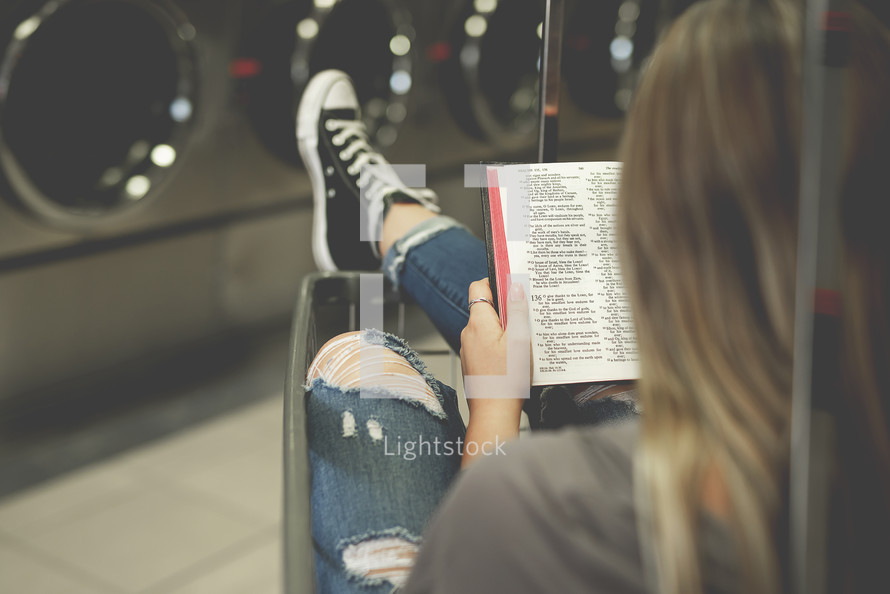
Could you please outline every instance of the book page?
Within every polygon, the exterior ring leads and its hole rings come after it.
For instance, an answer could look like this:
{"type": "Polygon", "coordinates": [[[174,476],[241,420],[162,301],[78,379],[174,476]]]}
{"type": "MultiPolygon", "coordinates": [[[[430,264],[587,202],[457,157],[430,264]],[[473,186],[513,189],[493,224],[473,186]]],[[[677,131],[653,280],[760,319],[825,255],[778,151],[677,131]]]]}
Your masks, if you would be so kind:
{"type": "Polygon", "coordinates": [[[510,271],[514,274],[527,274],[532,344],[534,385],[633,379],[638,378],[638,354],[629,303],[621,282],[616,240],[616,203],[621,164],[616,162],[583,162],[499,166],[498,178],[510,271]]]}

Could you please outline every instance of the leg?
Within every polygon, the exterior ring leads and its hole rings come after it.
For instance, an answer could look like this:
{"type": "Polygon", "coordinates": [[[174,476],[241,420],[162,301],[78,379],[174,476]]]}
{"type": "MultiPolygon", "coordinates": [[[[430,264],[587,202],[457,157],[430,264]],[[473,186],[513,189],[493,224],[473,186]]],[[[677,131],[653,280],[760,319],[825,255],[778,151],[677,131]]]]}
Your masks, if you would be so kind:
{"type": "Polygon", "coordinates": [[[438,212],[437,197],[430,189],[407,187],[392,166],[371,145],[360,112],[360,105],[351,81],[345,73],[328,69],[317,74],[311,79],[302,96],[297,116],[297,142],[301,157],[312,182],[314,207],[312,242],[313,256],[320,270],[370,270],[378,268],[381,256],[378,243],[382,238],[383,215],[389,208],[404,204],[422,205],[427,211],[438,212]]]}
{"type": "Polygon", "coordinates": [[[387,252],[383,264],[383,272],[395,285],[404,289],[425,312],[453,350],[459,353],[460,345],[460,333],[468,322],[467,295],[470,283],[488,275],[488,268],[484,243],[449,217],[436,217],[422,222],[396,241],[387,252]]]}
{"type": "Polygon", "coordinates": [[[415,354],[397,339],[374,330],[337,336],[320,350],[307,375],[307,405],[312,483],[313,536],[316,543],[316,570],[319,592],[388,592],[404,582],[410,570],[425,525],[459,469],[459,455],[447,448],[463,439],[464,431],[454,391],[429,376],[415,354]]]}
{"type": "Polygon", "coordinates": [[[448,217],[439,217],[436,194],[427,188],[408,188],[381,154],[372,148],[361,120],[358,100],[348,77],[338,71],[325,71],[312,78],[301,100],[298,115],[298,146],[312,181],[315,208],[312,247],[317,266],[324,270],[371,270],[380,267],[379,257],[384,256],[384,271],[393,283],[404,288],[425,311],[455,351],[459,350],[459,335],[467,321],[467,289],[470,283],[488,275],[484,244],[448,217]],[[362,240],[362,236],[369,238],[380,238],[379,242],[362,240]]]}
{"type": "Polygon", "coordinates": [[[383,221],[381,241],[379,245],[381,254],[383,258],[396,241],[406,236],[408,232],[421,223],[436,216],[434,212],[420,204],[412,203],[398,203],[392,205],[383,221]]]}
{"type": "Polygon", "coordinates": [[[484,244],[465,229],[447,217],[440,217],[419,204],[393,204],[384,221],[380,250],[384,257],[384,271],[394,284],[403,288],[422,308],[455,352],[460,350],[460,333],[468,321],[467,292],[470,283],[487,275],[487,263],[484,244]]]}

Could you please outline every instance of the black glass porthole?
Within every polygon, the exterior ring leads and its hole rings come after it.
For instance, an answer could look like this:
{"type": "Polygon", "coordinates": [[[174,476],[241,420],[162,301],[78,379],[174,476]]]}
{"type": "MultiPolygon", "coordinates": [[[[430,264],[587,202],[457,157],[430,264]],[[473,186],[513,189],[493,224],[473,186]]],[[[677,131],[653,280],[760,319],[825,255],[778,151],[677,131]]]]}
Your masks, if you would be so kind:
{"type": "Polygon", "coordinates": [[[19,21],[9,33],[0,65],[0,164],[6,182],[23,207],[49,222],[64,224],[89,224],[147,199],[171,173],[182,151],[188,129],[194,117],[196,94],[195,68],[190,45],[197,31],[173,5],[162,1],[123,0],[55,0],[19,21]]]}
{"type": "Polygon", "coordinates": [[[617,35],[615,31],[618,9],[625,0],[599,0],[595,2],[575,2],[567,16],[563,53],[563,72],[568,93],[574,103],[584,111],[599,117],[618,117],[624,113],[616,101],[616,93],[618,89],[619,75],[610,53],[610,46],[617,35]]]}
{"type": "Polygon", "coordinates": [[[392,0],[306,0],[274,4],[246,36],[241,56],[233,66],[233,75],[240,80],[240,99],[260,140],[271,152],[287,162],[300,163],[294,135],[296,109],[302,92],[312,75],[330,68],[344,71],[352,78],[362,109],[363,118],[376,145],[384,148],[396,142],[399,127],[407,115],[408,101],[413,85],[413,62],[415,35],[408,13],[392,0]]]}
{"type": "Polygon", "coordinates": [[[540,0],[474,0],[466,3],[454,24],[448,43],[451,49],[450,58],[441,64],[442,87],[457,122],[471,135],[506,149],[523,147],[535,141],[537,135],[540,67],[545,3],[540,0]]]}
{"type": "Polygon", "coordinates": [[[673,19],[689,7],[696,0],[675,0],[668,2],[657,0],[600,0],[593,2],[578,1],[572,3],[566,25],[563,68],[570,97],[581,109],[593,115],[606,118],[622,116],[628,109],[641,72],[655,45],[659,29],[668,26],[673,19]]]}

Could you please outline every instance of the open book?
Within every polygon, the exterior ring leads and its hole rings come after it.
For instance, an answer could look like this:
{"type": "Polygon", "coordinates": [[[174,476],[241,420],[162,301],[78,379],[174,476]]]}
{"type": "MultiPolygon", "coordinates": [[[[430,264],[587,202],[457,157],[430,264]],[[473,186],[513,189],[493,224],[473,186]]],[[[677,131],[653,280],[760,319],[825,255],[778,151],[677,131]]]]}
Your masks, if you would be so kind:
{"type": "Polygon", "coordinates": [[[482,185],[483,214],[489,263],[489,279],[502,321],[506,325],[506,304],[511,278],[524,283],[528,300],[533,361],[532,384],[539,385],[638,379],[638,356],[630,308],[621,280],[615,236],[615,210],[621,164],[616,162],[575,162],[567,163],[488,165],[483,168],[486,179],[482,185]]]}

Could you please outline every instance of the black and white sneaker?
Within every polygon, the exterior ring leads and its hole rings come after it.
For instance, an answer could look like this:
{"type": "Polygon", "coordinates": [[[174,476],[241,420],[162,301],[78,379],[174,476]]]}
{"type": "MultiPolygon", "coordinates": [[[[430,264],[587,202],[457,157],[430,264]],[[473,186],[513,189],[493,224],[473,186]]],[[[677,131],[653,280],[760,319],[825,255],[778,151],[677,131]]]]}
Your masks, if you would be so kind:
{"type": "Polygon", "coordinates": [[[314,213],[312,243],[314,260],[319,270],[377,270],[381,264],[377,241],[362,241],[362,237],[378,238],[386,208],[392,202],[415,201],[434,211],[439,212],[436,195],[429,189],[407,188],[385,158],[371,147],[360,113],[360,106],[349,76],[337,70],[326,70],[315,75],[306,87],[300,102],[297,118],[297,135],[299,151],[310,176],[314,199],[314,213]]]}

